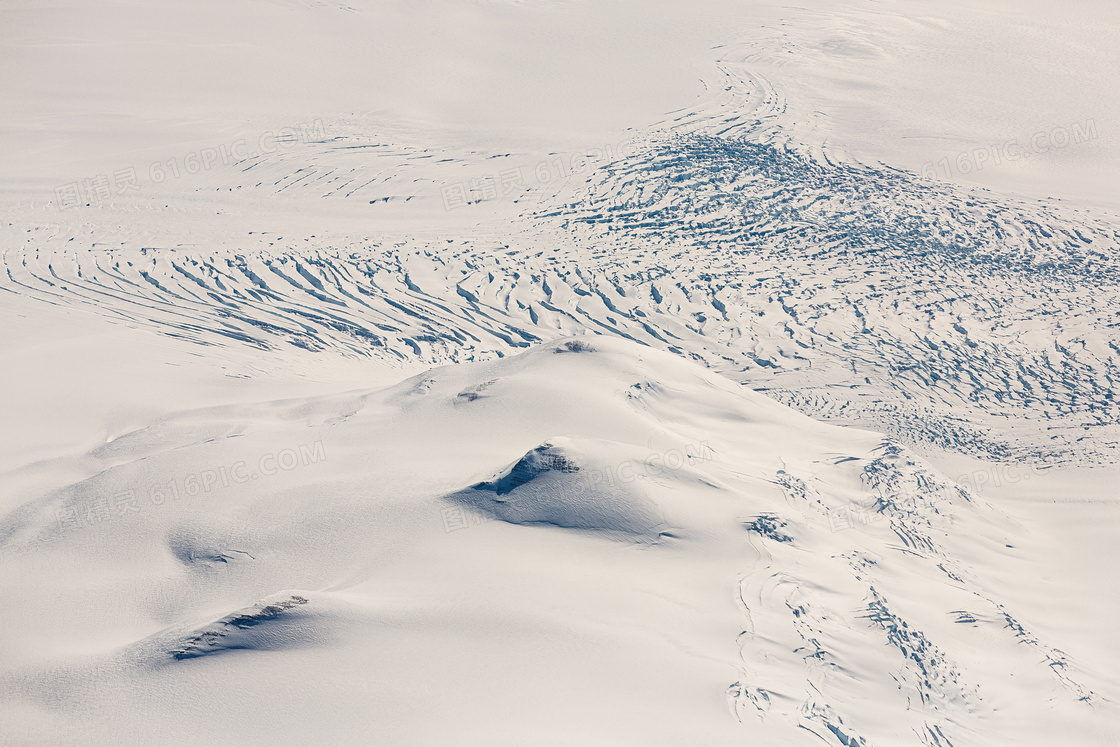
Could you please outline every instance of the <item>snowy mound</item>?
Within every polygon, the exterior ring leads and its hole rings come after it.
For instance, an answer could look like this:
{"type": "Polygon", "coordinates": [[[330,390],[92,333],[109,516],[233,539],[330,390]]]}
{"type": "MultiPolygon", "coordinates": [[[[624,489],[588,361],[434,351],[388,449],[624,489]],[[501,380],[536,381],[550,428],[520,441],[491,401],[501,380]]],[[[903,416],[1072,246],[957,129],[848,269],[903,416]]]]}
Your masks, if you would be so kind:
{"type": "Polygon", "coordinates": [[[507,359],[432,370],[392,386],[326,396],[188,411],[136,429],[63,464],[80,478],[49,490],[0,524],[6,568],[35,581],[3,618],[7,631],[33,644],[3,676],[51,735],[80,727],[109,742],[121,723],[146,736],[188,717],[166,706],[186,677],[205,676],[209,728],[263,737],[281,734],[267,718],[299,691],[311,726],[344,739],[330,712],[403,741],[459,729],[467,741],[523,741],[544,723],[563,741],[583,739],[580,725],[557,721],[556,710],[595,713],[594,735],[616,741],[791,739],[806,730],[847,744],[969,742],[969,735],[990,727],[1014,734],[1045,698],[1059,723],[1107,711],[1104,681],[1054,643],[995,589],[1020,540],[1014,525],[905,449],[873,433],[823,425],[672,354],[616,338],[576,339],[539,346],[507,359]],[[44,710],[81,698],[112,719],[44,710]],[[277,686],[274,673],[282,670],[308,690],[277,686]],[[77,678],[66,686],[52,676],[61,665],[77,678]],[[78,620],[64,612],[77,606],[97,612],[78,620]],[[241,721],[250,701],[262,716],[241,721]]]}
{"type": "Polygon", "coordinates": [[[292,645],[291,621],[298,615],[297,609],[309,602],[305,597],[293,594],[287,597],[239,611],[194,631],[180,640],[179,645],[169,652],[177,660],[200,657],[231,650],[275,650],[292,645]]]}
{"type": "Polygon", "coordinates": [[[711,0],[623,3],[594,0],[161,0],[157,3],[8,3],[0,12],[0,409],[0,744],[789,745],[962,747],[1120,744],[1120,655],[1115,638],[1120,434],[1120,216],[1117,3],[711,0]]]}
{"type": "Polygon", "coordinates": [[[448,497],[511,523],[542,523],[564,528],[611,531],[631,535],[656,536],[660,527],[665,526],[657,507],[635,483],[622,484],[615,490],[605,484],[604,471],[612,463],[601,459],[598,466],[585,455],[589,452],[603,454],[595,448],[602,445],[591,442],[575,444],[566,439],[551,440],[529,452],[494,480],[476,484],[448,497]]]}

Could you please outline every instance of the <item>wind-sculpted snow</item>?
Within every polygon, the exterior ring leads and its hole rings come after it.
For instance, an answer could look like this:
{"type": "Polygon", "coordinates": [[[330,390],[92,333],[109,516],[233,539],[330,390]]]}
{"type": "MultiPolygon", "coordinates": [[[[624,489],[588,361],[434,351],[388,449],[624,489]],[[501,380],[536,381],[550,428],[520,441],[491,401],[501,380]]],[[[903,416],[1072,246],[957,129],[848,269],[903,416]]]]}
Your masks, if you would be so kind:
{"type": "Polygon", "coordinates": [[[613,488],[589,483],[585,476],[589,469],[609,470],[614,462],[604,457],[615,445],[601,443],[569,444],[566,439],[555,440],[529,452],[495,480],[479,483],[448,497],[502,520],[518,524],[541,524],[574,529],[656,539],[664,525],[657,507],[637,484],[620,485],[613,488]],[[577,457],[575,451],[584,452],[577,457]],[[587,453],[596,454],[590,459],[587,453]]]}
{"type": "Polygon", "coordinates": [[[915,446],[953,450],[995,458],[1056,462],[1116,460],[1120,406],[1114,393],[1119,379],[1120,219],[1049,201],[1032,203],[919,178],[901,170],[832,159],[829,149],[793,142],[782,94],[744,66],[759,50],[731,47],[700,99],[615,149],[596,148],[568,163],[577,174],[556,181],[548,160],[548,180],[518,183],[495,214],[484,198],[464,199],[457,216],[479,215],[479,223],[466,229],[430,229],[422,235],[380,211],[432,203],[441,186],[462,184],[483,163],[533,168],[512,154],[398,144],[360,118],[335,118],[270,153],[246,157],[184,181],[187,196],[219,195],[290,200],[293,206],[345,203],[369,205],[378,234],[251,232],[180,244],[103,225],[64,223],[48,232],[31,230],[4,252],[0,287],[60,304],[84,303],[103,314],[205,345],[243,345],[428,364],[495,358],[555,337],[586,333],[618,336],[688,356],[814,416],[873,426],[915,446]]]}
{"type": "Polygon", "coordinates": [[[1120,276],[1114,254],[1120,235],[1115,226],[1098,219],[1070,220],[1050,210],[1002,203],[981,193],[963,193],[956,188],[893,169],[829,163],[780,145],[702,135],[680,135],[651,142],[639,156],[605,167],[588,180],[584,201],[551,214],[564,217],[570,225],[599,226],[591,235],[615,232],[654,241],[674,241],[696,247],[732,248],[739,251],[789,252],[825,261],[860,259],[870,266],[896,267],[901,261],[959,272],[981,269],[998,276],[1024,274],[1035,279],[1076,280],[1092,284],[1114,283],[1120,276]]]}
{"type": "MultiPolygon", "coordinates": [[[[1056,722],[1109,716],[1094,678],[996,594],[1002,547],[1021,535],[1005,518],[904,448],[869,432],[818,423],[678,356],[604,336],[592,348],[578,338],[482,364],[435,369],[389,387],[329,396],[186,411],[65,461],[88,475],[44,495],[2,522],[0,551],[11,568],[47,564],[56,569],[22,614],[39,615],[106,597],[118,602],[95,619],[51,622],[72,637],[74,625],[111,626],[134,617],[145,623],[92,651],[29,664],[0,680],[30,703],[92,701],[115,714],[127,712],[128,702],[108,702],[100,691],[139,682],[145,697],[164,698],[187,676],[212,680],[223,706],[230,683],[255,681],[276,669],[362,691],[353,702],[324,689],[332,709],[394,733],[414,729],[413,707],[445,720],[466,702],[476,709],[537,708],[586,693],[585,679],[556,675],[574,663],[624,679],[638,662],[650,662],[662,674],[641,678],[643,695],[665,712],[645,716],[639,741],[712,729],[710,743],[769,738],[793,744],[806,729],[831,744],[984,744],[977,734],[1021,732],[1024,715],[1046,704],[1056,722]],[[296,449],[282,472],[170,494],[169,475],[194,475],[232,455],[256,470],[267,462],[249,457],[303,441],[318,438],[322,458],[296,470],[296,449]],[[504,657],[530,667],[534,683],[496,705],[487,686],[509,673],[476,647],[496,635],[504,657]],[[99,516],[92,508],[103,498],[149,483],[162,486],[158,505],[141,492],[139,511],[99,516]],[[699,690],[700,710],[682,706],[678,675],[699,690]],[[440,696],[434,702],[429,680],[438,671],[440,696]],[[60,664],[71,674],[63,683],[52,676],[60,664]],[[58,524],[63,508],[77,520],[58,524]]],[[[636,705],[631,688],[615,686],[591,694],[636,705]]]]}
{"type": "Polygon", "coordinates": [[[1103,33],[1026,1],[1013,17],[992,3],[607,3],[578,0],[439,0],[433,3],[173,0],[163,9],[19,9],[0,43],[22,74],[4,89],[9,168],[0,175],[0,338],[7,447],[0,455],[0,632],[0,742],[18,744],[587,744],[985,747],[992,744],[1120,744],[1120,663],[1115,652],[1115,464],[1120,462],[1120,217],[1088,206],[1117,204],[1101,173],[1117,162],[1103,33]],[[1020,192],[973,190],[896,168],[920,171],[1020,192]]]}
{"type": "Polygon", "coordinates": [[[273,641],[266,643],[259,639],[269,637],[259,635],[259,626],[270,627],[290,617],[290,611],[309,602],[305,597],[293,595],[288,598],[232,614],[184,637],[179,646],[169,653],[176,660],[190,659],[231,650],[265,648],[269,645],[276,646],[291,643],[281,638],[281,644],[273,641]]]}
{"type": "Polygon", "coordinates": [[[1028,205],[922,180],[896,170],[828,163],[783,146],[700,134],[651,139],[632,156],[591,172],[584,182],[557,193],[555,207],[524,215],[509,227],[474,230],[465,238],[245,238],[243,248],[102,248],[77,233],[5,253],[6,288],[60,304],[87,303],[100,312],[207,345],[241,344],[430,364],[508,355],[541,340],[582,333],[616,335],[693,358],[814,415],[871,425],[911,443],[1002,458],[1067,461],[1088,456],[1112,459],[1120,404],[1114,394],[1119,378],[1117,224],[1055,204],[1028,205]]]}
{"type": "Polygon", "coordinates": [[[977,410],[990,419],[1010,412],[1049,420],[1073,417],[1077,424],[1114,425],[1118,412],[1113,386],[1120,372],[1120,347],[1114,334],[1118,292],[1118,224],[1049,205],[1028,206],[927,181],[893,170],[822,162],[781,146],[692,135],[652,142],[647,153],[597,172],[565,207],[540,216],[558,220],[597,269],[616,267],[615,283],[647,286],[659,309],[683,312],[701,326],[714,317],[721,333],[744,337],[729,347],[746,348],[762,374],[743,377],[775,390],[792,381],[780,397],[810,412],[859,418],[853,411],[872,409],[871,421],[914,439],[1003,456],[1017,451],[982,433],[965,434],[953,426],[950,407],[977,410]],[[826,385],[863,389],[866,382],[880,401],[866,404],[863,392],[840,399],[826,385]],[[648,259],[651,266],[627,273],[620,256],[648,259]],[[909,422],[924,409],[932,410],[921,423],[909,422]]]}

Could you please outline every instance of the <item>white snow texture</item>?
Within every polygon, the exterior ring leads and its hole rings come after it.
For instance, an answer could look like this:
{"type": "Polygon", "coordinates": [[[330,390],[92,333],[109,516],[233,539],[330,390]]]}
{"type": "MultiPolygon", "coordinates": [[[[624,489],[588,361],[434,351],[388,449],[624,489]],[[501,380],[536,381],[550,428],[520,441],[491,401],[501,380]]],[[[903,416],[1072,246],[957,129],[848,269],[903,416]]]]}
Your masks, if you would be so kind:
{"type": "Polygon", "coordinates": [[[0,4],[0,617],[0,743],[15,745],[823,745],[854,746],[1120,745],[1120,555],[1120,256],[1120,5],[1104,0],[812,0],[793,6],[769,0],[81,0],[60,4],[14,0],[0,4]]]}

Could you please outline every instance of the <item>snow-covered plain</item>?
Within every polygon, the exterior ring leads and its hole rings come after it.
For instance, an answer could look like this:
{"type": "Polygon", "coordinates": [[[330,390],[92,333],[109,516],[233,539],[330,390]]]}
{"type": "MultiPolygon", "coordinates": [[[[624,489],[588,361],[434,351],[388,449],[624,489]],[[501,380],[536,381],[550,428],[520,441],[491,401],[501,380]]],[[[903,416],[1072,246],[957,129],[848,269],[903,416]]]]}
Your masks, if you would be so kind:
{"type": "Polygon", "coordinates": [[[0,742],[18,744],[182,743],[1039,745],[1120,743],[1120,647],[1116,646],[1120,340],[1120,137],[1120,14],[1111,2],[729,2],[531,0],[88,2],[0,4],[0,386],[4,427],[0,462],[0,742]]]}

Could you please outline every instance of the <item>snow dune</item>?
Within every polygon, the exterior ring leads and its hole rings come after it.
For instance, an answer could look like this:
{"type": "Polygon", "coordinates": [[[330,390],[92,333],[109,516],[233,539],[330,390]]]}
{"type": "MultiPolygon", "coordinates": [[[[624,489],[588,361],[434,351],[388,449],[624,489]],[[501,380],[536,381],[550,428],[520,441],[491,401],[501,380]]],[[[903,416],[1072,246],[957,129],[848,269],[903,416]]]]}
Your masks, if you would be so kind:
{"type": "Polygon", "coordinates": [[[737,738],[794,739],[805,729],[862,743],[982,743],[982,733],[1029,734],[1029,713],[1045,704],[1053,728],[1103,729],[1112,710],[1097,690],[1114,686],[1111,677],[1071,658],[1030,628],[1000,596],[999,577],[1015,567],[1016,524],[911,454],[874,433],[818,423],[676,356],[612,337],[544,344],[506,360],[438,368],[389,387],[336,395],[186,411],[127,433],[72,460],[82,477],[9,514],[2,525],[5,583],[26,601],[4,611],[5,638],[22,643],[2,676],[24,738],[159,741],[174,733],[204,744],[211,739],[282,740],[294,730],[347,740],[374,733],[381,740],[519,743],[728,741],[737,738]]]}
{"type": "MultiPolygon", "coordinates": [[[[1107,330],[1118,302],[1120,219],[1106,214],[1082,216],[1058,203],[1031,204],[934,184],[896,170],[828,163],[779,146],[698,134],[631,140],[627,152],[548,195],[548,184],[529,191],[543,196],[511,219],[464,232],[401,231],[372,237],[344,230],[220,232],[195,228],[191,242],[168,247],[167,236],[127,236],[113,245],[78,229],[28,239],[4,253],[1,287],[55,304],[73,305],[205,346],[241,347],[375,359],[393,367],[507,356],[541,341],[573,334],[611,334],[687,355],[812,414],[884,430],[914,446],[952,449],[999,459],[1040,460],[1053,464],[1115,463],[1117,402],[1113,393],[1120,352],[1107,330]]],[[[307,164],[321,148],[338,152],[336,144],[307,144],[301,157],[307,164]]],[[[301,205],[324,189],[307,182],[296,200],[301,205]]]]}
{"type": "Polygon", "coordinates": [[[0,742],[19,744],[219,743],[550,744],[1104,745],[1118,743],[1115,563],[1119,269],[1115,8],[1106,2],[742,2],[451,0],[373,2],[81,0],[57,7],[12,1],[0,9],[0,385],[4,393],[0,467],[0,665],[0,742]]]}

